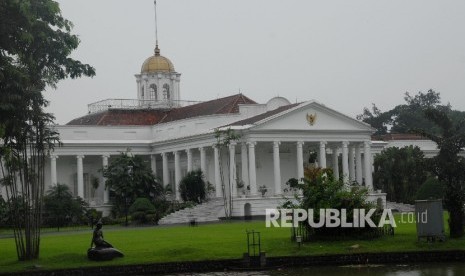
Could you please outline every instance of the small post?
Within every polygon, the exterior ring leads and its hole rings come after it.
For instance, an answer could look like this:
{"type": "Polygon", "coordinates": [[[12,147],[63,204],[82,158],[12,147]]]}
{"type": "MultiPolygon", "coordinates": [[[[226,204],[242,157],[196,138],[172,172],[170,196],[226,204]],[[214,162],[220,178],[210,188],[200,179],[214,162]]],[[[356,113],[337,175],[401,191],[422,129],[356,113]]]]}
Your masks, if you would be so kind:
{"type": "Polygon", "coordinates": [[[301,246],[302,240],[302,236],[298,235],[297,237],[296,235],[296,241],[298,244],[299,249],[301,246]]]}

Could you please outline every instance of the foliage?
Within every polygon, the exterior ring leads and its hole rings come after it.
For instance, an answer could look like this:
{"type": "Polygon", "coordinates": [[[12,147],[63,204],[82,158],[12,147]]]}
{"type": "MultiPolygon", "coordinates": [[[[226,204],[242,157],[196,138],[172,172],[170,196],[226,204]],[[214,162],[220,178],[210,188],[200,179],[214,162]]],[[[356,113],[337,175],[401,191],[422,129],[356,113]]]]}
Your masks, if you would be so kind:
{"type": "Polygon", "coordinates": [[[81,220],[84,215],[86,211],[87,204],[83,201],[79,199],[74,198],[69,190],[67,185],[58,183],[56,186],[52,186],[48,191],[46,196],[44,198],[44,225],[56,227],[59,232],[60,227],[63,227],[70,224],[72,222],[81,220]]]}
{"type": "Polygon", "coordinates": [[[191,201],[199,204],[206,200],[207,192],[207,185],[204,179],[203,173],[199,168],[198,170],[194,170],[187,173],[185,177],[181,180],[179,186],[181,198],[185,201],[191,201]]]}
{"type": "Polygon", "coordinates": [[[215,129],[215,136],[216,142],[215,147],[217,148],[219,157],[219,166],[220,172],[222,193],[224,205],[225,215],[226,218],[231,218],[232,214],[233,207],[232,190],[236,188],[236,185],[229,180],[225,182],[223,163],[223,153],[225,150],[227,157],[227,168],[229,168],[229,162],[230,158],[229,154],[229,148],[231,145],[236,143],[236,141],[240,139],[240,135],[233,130],[229,128],[224,130],[219,129],[215,129]]]}
{"type": "Polygon", "coordinates": [[[417,200],[436,199],[442,199],[444,195],[444,186],[437,178],[433,177],[429,177],[420,187],[417,192],[415,197],[417,200]]]}
{"type": "Polygon", "coordinates": [[[155,223],[154,219],[155,217],[155,206],[151,203],[149,199],[145,198],[137,198],[134,203],[130,206],[129,211],[131,215],[132,220],[138,223],[144,224],[150,222],[155,223]]]}
{"type": "Polygon", "coordinates": [[[143,197],[153,200],[163,193],[163,187],[153,174],[149,165],[145,163],[143,159],[139,156],[132,156],[127,153],[121,153],[118,157],[114,158],[107,168],[103,170],[103,174],[106,179],[105,186],[114,192],[114,204],[119,211],[128,211],[129,206],[133,204],[136,198],[143,197]]]}
{"type": "Polygon", "coordinates": [[[376,129],[375,135],[381,135],[389,133],[408,133],[414,128],[429,129],[431,133],[438,134],[440,133],[440,128],[426,118],[425,118],[423,114],[425,110],[432,108],[443,111],[450,115],[453,121],[457,122],[465,118],[465,112],[463,112],[452,110],[449,104],[445,105],[441,104],[440,94],[430,89],[427,93],[419,92],[413,96],[406,92],[404,98],[405,104],[396,105],[393,109],[383,112],[374,104],[372,104],[372,109],[364,108],[363,113],[357,116],[357,119],[367,123],[376,129]]]}
{"type": "Polygon", "coordinates": [[[8,211],[7,204],[1,195],[0,196],[0,227],[6,226],[7,224],[7,218],[8,220],[7,213],[8,211]]]}
{"type": "Polygon", "coordinates": [[[387,193],[387,200],[395,202],[410,203],[414,202],[416,193],[427,177],[427,173],[426,162],[422,151],[417,147],[407,146],[402,148],[394,147],[386,148],[379,154],[374,157],[374,172],[373,177],[375,185],[375,189],[381,189],[387,193]]]}
{"type": "Polygon", "coordinates": [[[18,259],[23,260],[35,259],[39,257],[41,216],[44,191],[44,167],[45,159],[58,141],[57,134],[52,128],[54,117],[43,110],[48,104],[41,93],[47,85],[54,87],[59,80],[69,77],[76,78],[84,75],[92,77],[95,73],[93,68],[69,57],[72,51],[77,48],[79,41],[78,37],[70,33],[72,23],[62,17],[58,4],[51,0],[2,0],[0,4],[0,136],[2,142],[0,149],[0,168],[4,177],[1,183],[7,187],[10,202],[22,201],[21,205],[25,206],[24,213],[19,213],[9,205],[9,209],[14,213],[12,219],[18,259]]]}
{"type": "MultiPolygon", "coordinates": [[[[296,198],[298,204],[292,204],[290,201],[285,204],[284,208],[300,208],[306,210],[312,209],[314,212],[313,221],[320,221],[320,209],[325,209],[329,208],[341,210],[346,208],[347,212],[347,222],[353,222],[353,215],[354,209],[363,209],[368,210],[376,207],[371,203],[367,201],[367,190],[359,186],[346,187],[342,181],[334,179],[333,173],[330,169],[314,168],[307,168],[305,172],[305,177],[302,183],[297,184],[298,188],[302,190],[302,198],[296,198]]],[[[349,236],[354,237],[368,233],[378,233],[377,228],[365,227],[356,228],[334,227],[329,227],[311,228],[308,223],[304,223],[307,230],[312,237],[316,239],[323,239],[329,237],[336,238],[349,236]]],[[[379,223],[380,213],[379,209],[372,218],[375,224],[379,223]]]]}
{"type": "Polygon", "coordinates": [[[445,185],[444,202],[445,206],[450,214],[449,228],[451,237],[460,237],[464,235],[464,223],[463,219],[464,215],[465,191],[465,158],[458,155],[465,146],[465,119],[458,123],[454,122],[445,111],[436,109],[427,109],[425,112],[425,117],[437,126],[440,130],[440,134],[436,135],[429,129],[416,129],[416,132],[433,141],[437,144],[439,151],[438,155],[434,157],[430,163],[430,169],[435,176],[437,176],[439,181],[445,185]]]}

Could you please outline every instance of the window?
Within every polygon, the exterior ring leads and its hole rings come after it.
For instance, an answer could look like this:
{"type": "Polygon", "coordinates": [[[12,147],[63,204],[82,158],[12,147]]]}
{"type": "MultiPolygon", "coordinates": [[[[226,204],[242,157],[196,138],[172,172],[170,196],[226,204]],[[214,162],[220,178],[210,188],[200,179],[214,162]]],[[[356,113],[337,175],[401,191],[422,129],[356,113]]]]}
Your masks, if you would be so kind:
{"type": "Polygon", "coordinates": [[[144,86],[142,86],[141,89],[141,98],[144,99],[144,86]]]}
{"type": "Polygon", "coordinates": [[[157,99],[157,86],[155,84],[151,84],[150,87],[150,99],[158,100],[157,99]]]}
{"type": "Polygon", "coordinates": [[[169,100],[171,98],[170,95],[170,88],[168,84],[164,84],[163,87],[163,95],[165,100],[169,100]]]}

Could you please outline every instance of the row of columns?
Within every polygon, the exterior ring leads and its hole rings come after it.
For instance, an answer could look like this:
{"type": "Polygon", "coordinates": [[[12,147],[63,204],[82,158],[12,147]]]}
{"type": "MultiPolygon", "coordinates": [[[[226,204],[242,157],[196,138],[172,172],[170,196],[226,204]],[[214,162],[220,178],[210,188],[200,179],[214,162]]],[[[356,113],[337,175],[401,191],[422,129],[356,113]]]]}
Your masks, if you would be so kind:
{"type": "MultiPolygon", "coordinates": [[[[364,177],[366,186],[369,190],[373,189],[372,180],[371,141],[364,141],[363,146],[364,157],[363,164],[364,170],[362,170],[362,164],[361,143],[354,143],[352,144],[347,141],[342,141],[340,145],[342,153],[342,175],[344,182],[355,181],[362,183],[364,177]]],[[[241,177],[246,187],[249,186],[251,195],[257,195],[256,162],[255,150],[256,142],[241,143],[241,177]]],[[[280,141],[273,141],[273,163],[274,185],[274,194],[279,196],[282,192],[280,156],[279,150],[280,141]]],[[[221,185],[220,162],[219,148],[213,146],[215,188],[217,197],[221,197],[223,189],[221,185]]],[[[84,194],[83,163],[84,155],[77,155],[77,191],[79,197],[84,198],[84,194]]],[[[172,151],[174,158],[175,183],[173,192],[178,200],[180,196],[177,186],[181,180],[180,151],[172,151]]],[[[236,183],[235,151],[236,143],[232,142],[229,146],[229,179],[230,183],[236,183]]],[[[303,140],[296,142],[296,161],[298,165],[296,172],[299,180],[304,177],[303,160],[303,140]]],[[[168,166],[168,152],[161,152],[162,162],[163,184],[168,185],[170,180],[168,166]]],[[[339,178],[338,150],[339,146],[333,144],[332,150],[332,167],[336,178],[339,178]]],[[[327,142],[323,141],[319,143],[319,163],[320,167],[325,168],[327,163],[326,158],[326,148],[327,142]]],[[[58,156],[52,154],[51,159],[51,181],[52,185],[57,185],[57,174],[56,163],[58,156]]],[[[205,147],[198,148],[200,155],[200,168],[206,175],[206,151],[205,147]]],[[[187,157],[187,171],[193,170],[193,166],[192,149],[185,149],[187,157]]],[[[151,155],[151,167],[153,172],[156,172],[157,167],[156,162],[156,155],[151,155]]],[[[109,155],[102,155],[102,164],[103,168],[107,168],[109,155]]],[[[104,196],[104,203],[109,203],[109,191],[105,187],[104,196]]],[[[233,184],[232,195],[237,197],[237,190],[233,184]]]]}
{"type": "MultiPolygon", "coordinates": [[[[347,141],[341,142],[342,160],[342,176],[344,183],[347,183],[355,181],[362,185],[363,177],[365,180],[365,185],[369,190],[373,190],[372,176],[371,143],[369,140],[362,143],[357,142],[352,145],[347,141]],[[363,146],[364,158],[364,165],[363,163],[364,170],[362,168],[362,160],[361,149],[363,146]],[[362,173],[364,171],[364,176],[362,173]]],[[[339,146],[336,145],[331,148],[332,154],[332,167],[335,178],[339,178],[339,166],[338,157],[339,155],[338,150],[339,146]]],[[[326,142],[320,142],[319,161],[320,167],[326,168],[326,142]]]]}

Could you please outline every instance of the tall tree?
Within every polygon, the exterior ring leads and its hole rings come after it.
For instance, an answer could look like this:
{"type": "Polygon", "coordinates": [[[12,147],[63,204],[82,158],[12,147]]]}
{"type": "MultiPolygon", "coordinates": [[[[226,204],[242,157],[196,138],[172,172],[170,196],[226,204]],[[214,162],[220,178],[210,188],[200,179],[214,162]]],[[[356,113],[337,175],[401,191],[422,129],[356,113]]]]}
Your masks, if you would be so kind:
{"type": "Polygon", "coordinates": [[[5,177],[0,182],[7,187],[7,196],[9,201],[24,207],[22,212],[18,209],[14,210],[13,223],[18,259],[22,261],[39,258],[41,213],[44,193],[44,167],[45,159],[58,140],[57,134],[52,128],[54,117],[43,110],[48,104],[41,93],[48,86],[54,87],[59,80],[69,77],[74,78],[84,75],[92,77],[95,73],[93,68],[69,57],[72,51],[78,47],[79,39],[71,33],[72,23],[62,17],[58,3],[51,0],[2,0],[0,4],[0,137],[2,141],[0,148],[0,167],[5,177]]]}
{"type": "Polygon", "coordinates": [[[232,215],[233,205],[232,194],[233,189],[236,189],[237,183],[232,183],[229,176],[227,181],[225,180],[223,158],[226,154],[227,163],[226,161],[226,169],[228,170],[230,167],[230,154],[229,147],[239,139],[240,135],[236,133],[233,129],[228,128],[223,130],[221,129],[215,129],[215,136],[216,142],[215,147],[217,148],[219,157],[219,164],[221,183],[222,193],[224,205],[225,215],[226,218],[230,218],[232,215]]]}
{"type": "Polygon", "coordinates": [[[450,215],[449,221],[450,237],[460,237],[464,235],[464,223],[465,183],[465,158],[458,156],[465,146],[465,136],[464,132],[465,124],[465,120],[455,124],[445,111],[436,109],[427,109],[425,112],[425,117],[436,125],[441,130],[439,135],[432,133],[430,129],[416,129],[416,132],[433,141],[437,144],[439,151],[438,155],[433,158],[430,167],[432,171],[445,186],[444,204],[450,215]]]}
{"type": "Polygon", "coordinates": [[[465,118],[465,112],[452,110],[450,104],[441,104],[440,93],[430,90],[425,93],[419,91],[416,95],[412,95],[406,92],[404,98],[405,104],[396,105],[393,109],[383,112],[374,104],[372,106],[372,110],[364,108],[363,113],[357,116],[357,119],[367,123],[376,129],[375,135],[381,135],[389,133],[408,133],[414,128],[432,129],[432,133],[439,134],[440,130],[436,125],[424,117],[424,110],[431,108],[441,110],[451,115],[451,118],[456,122],[465,118]]]}

